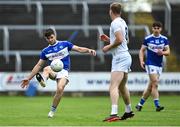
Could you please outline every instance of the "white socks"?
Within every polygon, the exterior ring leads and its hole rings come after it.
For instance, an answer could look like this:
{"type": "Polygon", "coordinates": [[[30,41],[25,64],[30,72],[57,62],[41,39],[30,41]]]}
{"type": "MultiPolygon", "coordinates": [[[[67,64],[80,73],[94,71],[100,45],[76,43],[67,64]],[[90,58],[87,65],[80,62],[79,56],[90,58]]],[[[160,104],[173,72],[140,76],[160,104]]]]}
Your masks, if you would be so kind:
{"type": "MultiPolygon", "coordinates": [[[[111,115],[118,114],[118,105],[112,105],[111,108],[111,115]]],[[[131,104],[127,105],[126,104],[125,111],[126,113],[130,113],[132,110],[131,104]]]]}
{"type": "Polygon", "coordinates": [[[126,104],[125,111],[127,113],[128,113],[132,111],[131,104],[127,105],[126,104]]]}
{"type": "Polygon", "coordinates": [[[111,115],[118,114],[118,105],[112,105],[111,108],[111,115]]]}

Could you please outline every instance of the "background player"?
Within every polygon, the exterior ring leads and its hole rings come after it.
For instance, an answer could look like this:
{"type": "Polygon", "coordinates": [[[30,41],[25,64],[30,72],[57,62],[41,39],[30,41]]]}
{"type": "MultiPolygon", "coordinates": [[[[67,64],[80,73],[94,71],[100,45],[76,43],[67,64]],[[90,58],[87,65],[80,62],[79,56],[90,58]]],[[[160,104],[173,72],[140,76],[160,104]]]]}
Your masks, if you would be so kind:
{"type": "Polygon", "coordinates": [[[145,38],[140,50],[139,55],[140,64],[143,69],[146,69],[146,71],[149,76],[149,81],[150,79],[148,86],[144,91],[139,103],[136,105],[136,109],[139,111],[141,111],[143,105],[151,94],[154,100],[154,104],[156,108],[156,111],[160,111],[164,109],[164,107],[159,105],[159,100],[158,83],[160,74],[162,73],[162,69],[163,55],[168,56],[170,53],[169,43],[168,38],[160,34],[162,30],[162,26],[161,22],[157,22],[159,21],[153,23],[152,28],[153,33],[145,38]],[[146,49],[147,51],[146,63],[144,63],[144,56],[146,49]]]}
{"type": "Polygon", "coordinates": [[[96,51],[95,50],[83,47],[81,47],[74,45],[70,42],[66,41],[60,41],[56,40],[56,35],[54,30],[52,29],[47,29],[44,35],[49,45],[41,51],[40,59],[38,62],[34,67],[32,70],[32,71],[28,77],[22,81],[21,87],[24,88],[28,86],[29,85],[29,81],[36,75],[36,77],[40,84],[44,87],[45,87],[46,83],[45,83],[48,78],[55,80],[56,80],[57,84],[57,89],[53,100],[51,109],[48,115],[49,118],[53,117],[57,107],[60,101],[63,94],[64,88],[68,82],[68,72],[70,68],[70,60],[69,51],[73,50],[81,53],[88,53],[94,56],[96,55],[96,51]],[[51,70],[50,66],[44,67],[42,75],[39,73],[38,73],[48,59],[49,65],[53,59],[61,59],[64,65],[64,66],[63,70],[57,73],[51,70]]]}
{"type": "Polygon", "coordinates": [[[112,20],[110,28],[110,38],[106,35],[102,35],[100,36],[101,40],[109,44],[105,46],[102,49],[104,53],[111,51],[113,56],[112,60],[111,75],[109,93],[110,91],[111,105],[111,115],[108,117],[103,120],[109,122],[120,120],[124,120],[126,119],[134,116],[134,114],[132,111],[130,99],[130,95],[129,91],[126,86],[126,84],[128,76],[128,72],[130,68],[132,62],[131,55],[129,54],[127,45],[128,41],[128,28],[125,21],[120,17],[121,15],[121,4],[115,2],[110,5],[110,8],[109,13],[112,20]],[[124,115],[121,117],[118,116],[118,108],[119,92],[120,92],[123,98],[124,102],[126,106],[124,115]]]}

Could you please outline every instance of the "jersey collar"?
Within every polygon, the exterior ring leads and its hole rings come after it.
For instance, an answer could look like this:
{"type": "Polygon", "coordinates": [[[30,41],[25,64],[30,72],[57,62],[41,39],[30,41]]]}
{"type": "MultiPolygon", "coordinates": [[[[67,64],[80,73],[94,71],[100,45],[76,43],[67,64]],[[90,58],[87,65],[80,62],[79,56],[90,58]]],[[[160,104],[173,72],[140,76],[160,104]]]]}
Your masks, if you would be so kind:
{"type": "Polygon", "coordinates": [[[152,34],[153,37],[157,38],[161,37],[161,34],[158,35],[160,36],[154,36],[156,35],[152,34]]]}
{"type": "Polygon", "coordinates": [[[49,46],[54,46],[58,43],[57,39],[56,42],[52,45],[49,44],[49,46]]]}

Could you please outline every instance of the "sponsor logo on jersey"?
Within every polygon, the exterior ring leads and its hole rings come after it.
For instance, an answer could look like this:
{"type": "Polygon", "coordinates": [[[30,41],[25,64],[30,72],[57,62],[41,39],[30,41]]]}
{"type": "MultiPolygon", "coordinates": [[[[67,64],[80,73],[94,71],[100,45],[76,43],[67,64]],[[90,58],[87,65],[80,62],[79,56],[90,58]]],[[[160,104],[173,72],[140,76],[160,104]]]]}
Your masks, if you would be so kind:
{"type": "Polygon", "coordinates": [[[46,55],[47,58],[52,61],[53,60],[59,58],[57,59],[62,59],[67,56],[69,55],[69,53],[67,47],[63,49],[58,52],[54,52],[46,55]]]}

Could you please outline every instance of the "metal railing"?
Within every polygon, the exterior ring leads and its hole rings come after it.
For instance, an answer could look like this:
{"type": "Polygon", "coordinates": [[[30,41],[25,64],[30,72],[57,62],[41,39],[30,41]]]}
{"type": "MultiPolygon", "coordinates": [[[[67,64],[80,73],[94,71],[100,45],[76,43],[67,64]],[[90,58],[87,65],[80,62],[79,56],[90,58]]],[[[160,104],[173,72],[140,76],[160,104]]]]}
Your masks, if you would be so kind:
{"type": "Polygon", "coordinates": [[[89,32],[87,27],[89,24],[89,9],[87,3],[88,2],[83,2],[83,13],[82,20],[82,24],[84,28],[84,32],[86,37],[89,37],[89,32]]]}
{"type": "MultiPolygon", "coordinates": [[[[25,0],[13,1],[15,0],[9,1],[4,1],[0,0],[0,5],[6,4],[11,5],[24,5],[28,8],[27,9],[29,13],[31,10],[31,5],[35,5],[37,9],[36,14],[36,25],[12,25],[0,26],[0,29],[3,29],[3,51],[0,51],[0,55],[1,55],[5,56],[6,62],[9,62],[9,56],[11,55],[15,56],[16,64],[15,63],[16,66],[15,71],[21,71],[22,69],[22,60],[21,56],[24,55],[39,55],[40,51],[29,50],[23,51],[9,50],[10,43],[9,40],[9,30],[36,30],[39,34],[41,38],[42,35],[42,31],[50,27],[59,30],[80,30],[84,31],[85,36],[89,36],[89,30],[97,30],[99,34],[100,34],[104,33],[102,29],[109,29],[109,26],[105,25],[100,25],[102,26],[96,25],[89,25],[89,9],[88,4],[108,4],[112,2],[114,2],[114,0],[110,1],[112,0],[98,1],[98,2],[90,0],[82,1],[84,0],[77,0],[55,1],[51,0],[53,1],[46,0],[48,1],[25,0]],[[82,5],[83,9],[82,18],[82,25],[50,25],[43,25],[43,5],[56,5],[58,4],[71,4],[73,12],[76,13],[77,11],[77,4],[82,5]]],[[[100,63],[104,63],[104,56],[105,54],[100,50],[104,45],[105,44],[101,43],[100,44],[99,35],[97,35],[97,47],[98,47],[97,51],[97,55],[100,59],[100,63]]],[[[148,26],[144,25],[135,25],[137,26],[131,25],[130,24],[129,29],[133,31],[136,30],[142,30],[142,28],[145,32],[147,36],[150,32],[148,26]]],[[[129,51],[133,54],[138,54],[138,50],[131,50],[129,51]]],[[[73,52],[72,55],[87,55],[85,54],[81,54],[73,52]]],[[[94,59],[91,59],[91,63],[94,63],[94,59]]],[[[91,68],[95,68],[93,64],[91,68]]]]}
{"type": "Polygon", "coordinates": [[[31,10],[31,5],[36,5],[37,10],[36,13],[36,25],[38,26],[37,29],[38,34],[39,32],[40,37],[42,36],[42,32],[43,18],[43,5],[58,5],[56,4],[62,5],[66,4],[68,5],[72,5],[72,9],[73,11],[77,11],[76,5],[78,5],[76,4],[82,5],[83,9],[82,14],[82,24],[84,28],[83,30],[85,34],[85,36],[89,37],[89,32],[87,28],[87,25],[89,25],[89,10],[87,2],[85,1],[72,0],[66,1],[37,1],[27,0],[17,1],[11,0],[13,1],[0,1],[0,5],[25,5],[27,8],[28,12],[32,11],[31,10]]]}
{"type": "Polygon", "coordinates": [[[169,31],[168,32],[168,35],[171,36],[171,19],[172,21],[171,16],[171,9],[172,11],[170,4],[168,0],[165,0],[165,6],[166,4],[165,13],[165,30],[169,31]]]}
{"type": "MultiPolygon", "coordinates": [[[[28,8],[27,9],[29,13],[31,11],[31,7],[32,5],[36,5],[37,10],[36,13],[36,19],[37,31],[39,33],[40,37],[42,36],[42,32],[43,18],[43,5],[55,5],[59,4],[60,5],[67,4],[72,5],[72,8],[73,12],[77,12],[77,5],[82,5],[83,9],[82,14],[82,24],[84,28],[83,30],[86,37],[90,36],[89,35],[89,32],[87,27],[89,24],[89,9],[88,4],[109,4],[115,1],[113,0],[96,1],[88,0],[70,0],[62,1],[64,0],[59,1],[49,0],[45,1],[35,0],[17,0],[19,1],[11,0],[6,1],[1,0],[0,3],[0,5],[24,5],[28,8]]],[[[125,2],[122,0],[118,1],[121,2],[125,2]]]]}
{"type": "Polygon", "coordinates": [[[37,30],[39,34],[40,37],[42,37],[43,29],[42,30],[43,20],[43,8],[40,2],[37,2],[36,5],[37,8],[36,19],[37,30]]]}
{"type": "Polygon", "coordinates": [[[26,0],[26,5],[28,13],[29,12],[31,12],[31,0],[26,0]]]}
{"type": "MultiPolygon", "coordinates": [[[[11,25],[7,26],[0,26],[0,29],[3,29],[4,33],[4,35],[3,40],[4,38],[3,47],[3,51],[0,51],[0,55],[1,55],[5,56],[6,62],[9,62],[9,56],[11,55],[15,56],[16,62],[16,66],[15,71],[21,71],[22,69],[22,60],[21,56],[24,55],[31,55],[29,56],[35,55],[39,55],[40,51],[28,50],[21,51],[15,50],[9,50],[10,43],[9,40],[9,30],[36,30],[38,26],[34,25],[11,25]]],[[[98,31],[97,40],[97,47],[98,47],[97,51],[97,55],[100,59],[100,62],[103,63],[104,61],[104,55],[105,55],[101,50],[102,46],[103,48],[103,43],[100,43],[99,36],[100,34],[104,33],[103,30],[105,30],[109,29],[109,26],[107,25],[103,25],[101,26],[97,25],[93,25],[91,26],[87,26],[87,29],[90,30],[96,30],[98,31]]],[[[53,25],[55,26],[49,25],[43,25],[42,28],[43,30],[46,29],[50,27],[52,28],[56,28],[56,30],[84,30],[84,27],[81,25],[71,25],[73,26],[67,25],[53,25]]],[[[132,26],[130,24],[129,29],[132,30],[144,30],[146,35],[150,34],[150,30],[149,32],[148,26],[144,25],[140,25],[132,26]]],[[[130,50],[130,53],[134,54],[138,54],[139,50],[130,50]]],[[[85,55],[87,54],[82,54],[74,52],[73,51],[72,55],[85,55]]],[[[93,60],[94,59],[91,59],[91,63],[94,63],[93,60]]],[[[92,65],[91,66],[95,66],[93,65],[92,65]]],[[[108,52],[107,54],[109,54],[108,52]]],[[[94,67],[90,67],[92,68],[94,67]]]]}
{"type": "MultiPolygon", "coordinates": [[[[72,8],[73,12],[77,12],[77,5],[82,5],[83,9],[82,14],[82,24],[84,28],[83,30],[86,37],[90,36],[89,35],[89,32],[87,27],[89,24],[89,9],[88,5],[91,4],[109,4],[115,1],[113,0],[98,1],[86,0],[70,0],[62,1],[64,0],[58,1],[51,0],[53,1],[48,0],[44,1],[34,0],[22,0],[16,1],[12,0],[4,1],[1,0],[0,3],[0,5],[25,5],[27,8],[28,12],[31,11],[31,5],[36,5],[37,10],[36,13],[36,19],[37,31],[39,33],[40,37],[42,36],[42,32],[43,18],[43,5],[55,5],[60,4],[58,5],[68,4],[72,5],[72,8]]],[[[168,35],[171,35],[171,7],[169,1],[170,0],[165,0],[165,30],[169,31],[168,32],[168,35]]],[[[130,23],[130,25],[134,25],[132,16],[131,18],[128,18],[130,23]]],[[[135,33],[132,29],[132,35],[136,36],[135,35],[135,33]]],[[[121,2],[125,2],[122,0],[118,1],[121,2]]],[[[129,3],[131,4],[131,0],[129,3]]],[[[158,9],[160,8],[156,8],[154,9],[158,9]]],[[[133,17],[133,14],[132,15],[133,17]]]]}
{"type": "Polygon", "coordinates": [[[3,37],[4,35],[3,40],[3,50],[6,61],[6,63],[9,63],[9,32],[8,27],[4,26],[2,27],[3,31],[3,37]]]}
{"type": "MultiPolygon", "coordinates": [[[[99,37],[99,35],[100,35],[104,34],[103,29],[101,26],[97,26],[98,33],[97,38],[98,36],[97,41],[97,46],[99,51],[102,52],[101,49],[103,48],[104,44],[105,43],[102,43],[99,37]]],[[[100,62],[103,63],[104,63],[105,60],[104,55],[98,55],[100,56],[99,59],[100,57],[100,62]]]]}

